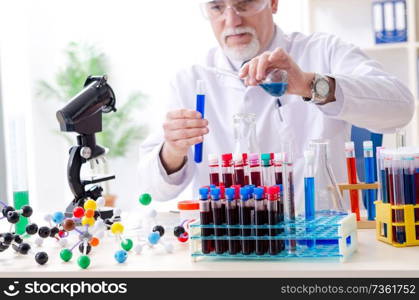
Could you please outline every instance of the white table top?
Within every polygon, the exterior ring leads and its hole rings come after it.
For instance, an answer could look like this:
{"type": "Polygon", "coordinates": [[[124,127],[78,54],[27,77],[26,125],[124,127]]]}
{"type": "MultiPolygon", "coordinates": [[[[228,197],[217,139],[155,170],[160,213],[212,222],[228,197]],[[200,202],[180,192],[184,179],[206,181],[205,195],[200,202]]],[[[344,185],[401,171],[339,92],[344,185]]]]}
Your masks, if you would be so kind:
{"type": "MultiPolygon", "coordinates": [[[[50,258],[47,264],[43,266],[37,265],[33,257],[16,255],[11,248],[0,254],[0,277],[419,277],[419,247],[396,248],[375,240],[375,230],[358,230],[359,249],[347,262],[342,263],[337,259],[314,259],[300,260],[294,259],[269,261],[217,260],[210,258],[200,258],[197,262],[193,262],[190,256],[188,246],[173,240],[175,247],[174,253],[166,254],[162,247],[152,248],[144,247],[143,254],[137,255],[131,251],[126,262],[119,265],[113,258],[114,251],[119,250],[119,243],[112,237],[107,237],[104,242],[92,251],[90,268],[84,270],[80,269],[76,263],[79,253],[75,250],[72,261],[67,263],[61,261],[59,257],[60,247],[53,239],[48,239],[43,247],[35,250],[48,252],[50,258]]],[[[173,239],[169,234],[165,241],[173,239]]]]}

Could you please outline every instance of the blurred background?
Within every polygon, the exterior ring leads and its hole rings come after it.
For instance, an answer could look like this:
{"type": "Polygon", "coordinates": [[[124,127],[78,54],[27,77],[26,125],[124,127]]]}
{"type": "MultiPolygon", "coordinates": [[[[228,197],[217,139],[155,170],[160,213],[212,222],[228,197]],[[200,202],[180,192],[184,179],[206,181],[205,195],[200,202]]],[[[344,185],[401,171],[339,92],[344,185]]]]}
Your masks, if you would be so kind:
{"type": "MultiPolygon", "coordinates": [[[[151,132],[161,125],[162,116],[160,110],[165,100],[165,88],[176,71],[199,60],[209,48],[216,45],[210,26],[201,15],[197,0],[123,1],[99,0],[80,1],[46,0],[31,1],[15,0],[11,1],[0,1],[0,199],[11,199],[14,181],[23,181],[29,191],[31,201],[35,209],[62,210],[72,199],[66,179],[66,169],[69,147],[75,143],[75,134],[60,134],[55,114],[71,97],[81,89],[86,76],[91,73],[108,74],[110,84],[116,93],[119,112],[104,120],[104,133],[98,137],[99,143],[111,149],[108,158],[108,171],[116,174],[117,180],[105,188],[107,194],[116,196],[116,204],[124,210],[136,206],[139,193],[137,168],[139,143],[151,132]]],[[[368,55],[380,61],[385,69],[395,74],[409,86],[414,95],[418,95],[418,53],[419,45],[417,34],[419,5],[413,0],[406,0],[407,31],[406,42],[378,44],[374,38],[373,0],[279,0],[279,11],[275,18],[277,24],[286,32],[298,31],[308,33],[319,31],[333,33],[345,40],[363,48],[368,55]]],[[[418,113],[406,129],[406,141],[408,145],[418,144],[418,113]]],[[[395,135],[384,135],[384,146],[395,146],[395,135]]],[[[173,201],[156,205],[163,208],[175,207],[173,201]]],[[[190,194],[187,190],[182,196],[186,200],[190,194]]]]}

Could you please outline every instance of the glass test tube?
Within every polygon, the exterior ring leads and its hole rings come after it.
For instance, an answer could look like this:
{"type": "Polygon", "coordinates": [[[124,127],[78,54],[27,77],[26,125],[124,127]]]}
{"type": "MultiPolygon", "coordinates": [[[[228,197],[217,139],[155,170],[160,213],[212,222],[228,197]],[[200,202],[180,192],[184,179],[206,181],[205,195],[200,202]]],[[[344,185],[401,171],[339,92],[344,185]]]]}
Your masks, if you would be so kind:
{"type": "Polygon", "coordinates": [[[380,198],[383,203],[389,203],[388,194],[388,186],[386,169],[385,164],[386,160],[385,158],[385,154],[383,153],[384,147],[377,147],[376,158],[377,156],[377,175],[379,176],[380,190],[380,198]]]}
{"type": "Polygon", "coordinates": [[[275,180],[275,184],[278,185],[282,185],[283,183],[282,167],[283,161],[283,157],[282,153],[275,153],[274,156],[274,164],[275,180]]]}
{"type": "Polygon", "coordinates": [[[414,157],[412,156],[407,156],[402,159],[403,166],[403,172],[404,186],[405,204],[410,204],[414,205],[416,203],[415,190],[414,192],[415,186],[415,178],[414,157]]]}
{"type": "Polygon", "coordinates": [[[387,179],[387,189],[388,203],[391,203],[391,205],[394,205],[394,185],[393,178],[392,161],[392,157],[390,156],[384,158],[384,166],[387,179]]]}
{"type": "MultiPolygon", "coordinates": [[[[396,206],[400,206],[404,205],[404,189],[403,166],[401,156],[397,154],[393,156],[392,165],[393,180],[394,194],[394,203],[396,206]]],[[[395,242],[402,244],[406,242],[405,230],[404,226],[395,226],[396,233],[395,238],[395,242]]],[[[404,223],[404,209],[396,209],[394,217],[396,223],[404,223]]]]}
{"type": "Polygon", "coordinates": [[[272,166],[272,162],[270,153],[265,153],[261,155],[261,162],[262,162],[261,166],[262,172],[262,185],[265,186],[270,186],[274,185],[274,180],[273,175],[274,177],[274,171],[272,166]]]}
{"type": "MultiPolygon", "coordinates": [[[[279,225],[280,221],[278,209],[278,193],[276,187],[269,187],[267,194],[268,201],[267,205],[268,219],[268,223],[270,226],[279,225]]],[[[280,241],[276,239],[269,239],[269,255],[277,255],[281,250],[279,244],[280,241]]],[[[275,237],[279,234],[279,230],[276,228],[269,228],[269,237],[275,237]]]]}
{"type": "MultiPolygon", "coordinates": [[[[295,222],[295,206],[294,193],[293,170],[293,163],[292,154],[290,151],[284,153],[283,174],[284,178],[283,182],[284,188],[284,219],[292,225],[287,227],[287,232],[290,234],[295,234],[295,229],[292,224],[295,222]]],[[[288,251],[293,254],[296,250],[296,240],[288,240],[289,245],[288,251]]]]}
{"type": "Polygon", "coordinates": [[[223,212],[221,203],[220,198],[220,189],[218,188],[214,188],[212,189],[211,190],[211,200],[213,215],[214,231],[217,238],[215,241],[215,248],[216,254],[221,254],[225,253],[227,249],[226,244],[226,240],[219,238],[225,236],[225,229],[217,227],[216,226],[219,225],[223,225],[222,215],[226,212],[223,212]]]}
{"type": "MultiPolygon", "coordinates": [[[[304,176],[305,205],[305,219],[309,222],[315,219],[315,191],[314,168],[314,151],[308,150],[304,152],[305,165],[304,176]]],[[[307,246],[311,248],[315,245],[315,241],[312,239],[307,239],[307,246]]],[[[307,228],[306,233],[309,234],[313,231],[310,223],[307,223],[307,228]]]]}
{"type": "MultiPolygon", "coordinates": [[[[357,173],[355,153],[355,147],[354,142],[346,142],[345,145],[346,162],[347,166],[348,180],[349,184],[357,184],[357,173]]],[[[350,196],[351,208],[352,213],[356,214],[357,221],[360,221],[359,195],[359,190],[350,190],[349,192],[350,196]]]]}
{"type": "Polygon", "coordinates": [[[250,183],[255,186],[261,186],[262,184],[261,172],[259,159],[259,155],[257,153],[253,153],[249,155],[250,177],[250,183]]]}
{"type": "Polygon", "coordinates": [[[227,153],[229,154],[223,154],[222,157],[222,177],[224,185],[226,188],[230,188],[234,183],[234,178],[233,161],[233,157],[231,153],[227,153]]]}
{"type": "Polygon", "coordinates": [[[210,184],[212,185],[219,186],[220,182],[219,171],[219,163],[217,155],[213,154],[209,154],[208,157],[209,168],[210,184]]]}
{"type": "MultiPolygon", "coordinates": [[[[267,213],[265,205],[264,188],[255,188],[254,191],[255,216],[255,225],[267,225],[267,213]]],[[[264,239],[256,239],[255,244],[255,251],[257,255],[264,255],[268,250],[268,240],[264,239]]],[[[256,236],[266,236],[268,230],[258,228],[254,231],[256,236]]]]}
{"type": "MultiPolygon", "coordinates": [[[[235,226],[239,225],[239,216],[237,203],[236,198],[236,190],[233,188],[226,188],[226,198],[227,202],[226,205],[226,209],[227,225],[231,226],[235,226]]],[[[240,246],[240,240],[234,238],[238,238],[240,234],[240,229],[228,228],[228,234],[229,238],[228,243],[228,250],[230,255],[235,255],[241,251],[240,246]]]]}
{"type": "Polygon", "coordinates": [[[244,167],[243,158],[242,154],[235,154],[234,157],[234,181],[236,185],[244,186],[246,185],[245,180],[245,171],[244,167]]]}
{"type": "MultiPolygon", "coordinates": [[[[249,198],[249,189],[245,187],[240,189],[240,197],[239,206],[239,221],[240,225],[248,226],[252,225],[251,218],[251,210],[249,198]]],[[[248,255],[252,253],[254,249],[252,245],[254,241],[246,238],[251,236],[251,229],[241,228],[241,237],[242,235],[241,250],[243,255],[248,255]]]]}
{"type": "Polygon", "coordinates": [[[250,183],[250,171],[248,161],[248,155],[247,153],[243,153],[242,155],[243,159],[243,163],[245,176],[245,184],[243,185],[249,185],[250,183]]]}
{"type": "MultiPolygon", "coordinates": [[[[364,152],[365,174],[365,183],[375,183],[375,172],[373,152],[373,145],[372,141],[364,141],[363,144],[364,152]]],[[[366,190],[366,204],[367,208],[368,220],[373,221],[375,220],[375,203],[374,205],[375,197],[375,189],[366,190]]]]}
{"type": "MultiPolygon", "coordinates": [[[[212,217],[210,205],[210,200],[208,199],[209,189],[207,188],[202,188],[199,190],[200,198],[200,219],[201,225],[210,225],[212,222],[212,217]]],[[[202,253],[205,254],[209,254],[211,251],[212,247],[211,243],[213,242],[212,240],[208,240],[202,239],[202,253]]],[[[201,228],[201,236],[204,238],[210,236],[211,236],[211,229],[209,228],[201,228]]]]}

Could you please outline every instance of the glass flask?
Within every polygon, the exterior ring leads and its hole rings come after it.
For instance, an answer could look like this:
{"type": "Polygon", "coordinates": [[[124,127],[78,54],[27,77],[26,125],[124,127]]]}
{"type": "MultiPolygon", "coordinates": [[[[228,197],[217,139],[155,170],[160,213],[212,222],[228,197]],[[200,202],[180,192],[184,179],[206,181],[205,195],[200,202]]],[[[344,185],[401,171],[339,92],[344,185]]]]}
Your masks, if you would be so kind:
{"type": "Polygon", "coordinates": [[[260,153],[256,135],[256,115],[252,113],[240,113],[233,116],[234,129],[235,149],[235,154],[250,153],[260,153]]]}
{"type": "Polygon", "coordinates": [[[314,168],[315,196],[315,202],[316,211],[322,211],[326,214],[340,213],[344,213],[345,211],[343,207],[343,199],[338,187],[334,174],[329,161],[330,156],[329,147],[329,140],[314,140],[310,142],[310,147],[314,152],[315,157],[314,164],[314,168]]]}
{"type": "Polygon", "coordinates": [[[275,97],[280,97],[286,93],[288,86],[288,79],[287,72],[283,70],[277,69],[272,69],[267,75],[265,79],[260,85],[264,90],[272,96],[275,97]]]}

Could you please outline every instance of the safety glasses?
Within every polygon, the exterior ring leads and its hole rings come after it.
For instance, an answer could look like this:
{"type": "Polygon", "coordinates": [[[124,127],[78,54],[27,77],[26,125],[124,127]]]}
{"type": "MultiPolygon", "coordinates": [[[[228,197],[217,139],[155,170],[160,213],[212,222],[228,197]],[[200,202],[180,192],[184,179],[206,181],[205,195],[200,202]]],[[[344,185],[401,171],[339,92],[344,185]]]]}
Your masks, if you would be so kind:
{"type": "Polygon", "coordinates": [[[212,1],[205,1],[201,3],[201,9],[203,14],[205,18],[215,21],[219,21],[225,18],[226,14],[225,13],[228,8],[233,9],[235,13],[239,16],[246,17],[252,16],[260,12],[265,9],[269,2],[269,0],[214,0],[212,1]]]}

